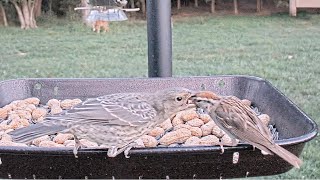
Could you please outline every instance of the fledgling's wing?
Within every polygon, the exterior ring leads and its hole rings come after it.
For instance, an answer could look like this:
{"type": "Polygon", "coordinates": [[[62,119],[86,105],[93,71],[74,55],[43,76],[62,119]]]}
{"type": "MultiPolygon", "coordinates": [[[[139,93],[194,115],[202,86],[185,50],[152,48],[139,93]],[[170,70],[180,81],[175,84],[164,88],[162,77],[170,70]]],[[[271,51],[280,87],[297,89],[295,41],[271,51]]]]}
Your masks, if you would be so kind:
{"type": "Polygon", "coordinates": [[[147,101],[144,94],[135,94],[133,93],[129,94],[124,93],[120,94],[112,94],[96,98],[89,99],[62,114],[53,116],[47,116],[43,122],[13,131],[10,134],[14,141],[19,142],[29,142],[36,138],[46,135],[52,134],[63,131],[68,131],[72,127],[86,124],[104,126],[112,125],[127,126],[140,126],[152,120],[157,114],[156,110],[147,101]]]}
{"type": "Polygon", "coordinates": [[[60,116],[59,119],[62,118],[69,123],[84,123],[97,124],[102,126],[105,125],[112,125],[133,126],[137,126],[142,125],[148,122],[154,118],[157,114],[156,110],[149,104],[144,96],[148,96],[148,94],[126,93],[121,93],[117,94],[113,94],[87,100],[68,111],[64,116],[60,116]]]}

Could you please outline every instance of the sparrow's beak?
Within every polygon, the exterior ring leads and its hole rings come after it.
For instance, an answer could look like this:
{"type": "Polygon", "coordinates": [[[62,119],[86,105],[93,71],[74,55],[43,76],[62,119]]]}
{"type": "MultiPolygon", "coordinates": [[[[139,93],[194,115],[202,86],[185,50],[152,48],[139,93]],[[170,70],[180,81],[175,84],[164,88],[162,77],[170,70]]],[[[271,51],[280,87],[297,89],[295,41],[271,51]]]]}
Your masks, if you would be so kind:
{"type": "Polygon", "coordinates": [[[213,100],[218,100],[221,98],[218,95],[210,91],[197,91],[199,92],[192,93],[190,96],[188,100],[188,104],[192,104],[196,105],[197,103],[197,101],[206,100],[210,99],[213,100]]]}
{"type": "Polygon", "coordinates": [[[193,101],[195,101],[201,99],[209,99],[214,100],[218,100],[221,98],[218,95],[211,91],[201,91],[197,92],[190,96],[192,97],[188,98],[193,101]]]}
{"type": "Polygon", "coordinates": [[[194,98],[197,92],[193,91],[188,95],[187,100],[187,104],[188,108],[195,108],[196,106],[194,103],[193,98],[193,96],[194,98]]]}

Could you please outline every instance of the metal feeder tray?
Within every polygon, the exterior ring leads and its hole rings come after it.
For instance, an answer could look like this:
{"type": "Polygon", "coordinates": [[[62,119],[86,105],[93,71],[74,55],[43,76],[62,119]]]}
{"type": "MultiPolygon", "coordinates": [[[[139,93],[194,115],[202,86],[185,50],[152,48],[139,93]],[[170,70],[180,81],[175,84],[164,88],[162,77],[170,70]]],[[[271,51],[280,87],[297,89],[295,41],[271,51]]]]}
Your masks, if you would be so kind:
{"type": "MultiPolygon", "coordinates": [[[[79,157],[75,159],[71,148],[48,148],[26,147],[0,147],[0,178],[48,178],[52,179],[61,178],[190,178],[229,178],[274,175],[289,171],[293,167],[277,156],[262,155],[260,151],[247,144],[242,144],[235,147],[225,147],[225,153],[221,154],[220,147],[216,146],[206,147],[183,147],[132,149],[129,154],[131,158],[127,159],[122,155],[112,158],[107,158],[107,150],[83,149],[79,151],[79,157]],[[233,152],[239,152],[239,163],[233,164],[233,152]]],[[[128,92],[153,92],[159,89],[176,86],[185,87],[195,90],[208,89],[223,95],[233,95],[251,100],[260,111],[271,116],[271,123],[276,125],[280,138],[277,142],[296,155],[300,155],[306,143],[317,135],[317,125],[292,102],[267,81],[258,77],[244,76],[212,76],[210,77],[143,78],[111,79],[21,79],[4,81],[0,82],[0,108],[12,101],[32,97],[40,97],[41,103],[45,103],[52,98],[62,99],[71,98],[79,98],[83,99],[104,95],[109,93],[128,92]]]]}

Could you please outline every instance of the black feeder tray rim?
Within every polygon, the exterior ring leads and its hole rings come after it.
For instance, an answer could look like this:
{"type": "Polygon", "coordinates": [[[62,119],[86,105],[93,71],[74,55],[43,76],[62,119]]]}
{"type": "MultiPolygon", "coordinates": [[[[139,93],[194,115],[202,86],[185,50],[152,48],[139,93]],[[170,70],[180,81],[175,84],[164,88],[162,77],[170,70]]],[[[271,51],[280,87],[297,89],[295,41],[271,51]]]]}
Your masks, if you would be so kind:
{"type": "MultiPolygon", "coordinates": [[[[194,153],[198,152],[200,153],[206,151],[220,150],[220,146],[202,146],[190,147],[171,147],[139,148],[134,148],[130,150],[130,155],[138,154],[169,153],[175,153],[179,152],[183,153],[192,151],[194,153]]],[[[30,147],[8,146],[0,146],[0,152],[6,153],[31,154],[37,154],[41,153],[52,154],[58,154],[62,155],[68,154],[73,155],[73,148],[64,147],[58,148],[30,147]]],[[[307,134],[302,135],[298,137],[294,137],[285,139],[275,140],[276,143],[282,146],[293,145],[306,142],[312,139],[317,136],[318,130],[317,125],[312,119],[308,118],[311,124],[312,128],[307,134]]],[[[272,87],[279,93],[305,116],[307,117],[306,113],[302,110],[294,103],[289,99],[280,91],[267,80],[260,77],[255,76],[239,75],[219,75],[219,77],[224,78],[232,77],[241,78],[245,78],[254,80],[258,81],[262,81],[266,83],[272,87]]],[[[40,82],[44,80],[52,80],[56,81],[63,80],[71,81],[78,80],[95,80],[93,81],[105,80],[106,78],[20,78],[16,79],[12,79],[1,81],[0,84],[8,83],[16,81],[35,80],[40,82]]],[[[209,78],[213,76],[189,76],[187,77],[154,77],[146,78],[140,77],[134,79],[138,79],[145,80],[143,79],[163,80],[176,79],[183,78],[200,79],[209,78]]],[[[223,146],[226,151],[235,149],[239,150],[240,149],[253,149],[253,147],[246,143],[241,143],[234,147],[227,146],[223,146]]],[[[86,148],[79,150],[79,154],[83,153],[102,152],[107,152],[107,149],[102,149],[86,148]]],[[[128,80],[128,78],[107,78],[108,80],[128,80]]]]}
{"type": "MultiPolygon", "coordinates": [[[[119,178],[137,178],[143,174],[143,178],[163,178],[167,175],[171,178],[192,178],[195,173],[199,179],[218,178],[223,174],[222,178],[247,177],[246,172],[250,172],[249,176],[263,176],[279,174],[288,171],[293,167],[277,156],[265,156],[258,150],[247,144],[240,144],[233,147],[225,146],[225,154],[220,154],[222,149],[218,146],[197,146],[142,148],[133,149],[128,153],[131,157],[127,159],[121,154],[114,158],[107,158],[107,149],[80,149],[75,159],[72,147],[58,148],[23,147],[13,146],[0,146],[0,158],[1,162],[0,177],[5,178],[58,178],[98,178],[103,179],[112,177],[119,178]],[[236,153],[241,156],[238,164],[233,164],[231,160],[236,153]]],[[[0,103],[1,107],[13,101],[31,97],[38,97],[43,103],[52,98],[62,99],[69,98],[77,98],[84,99],[117,92],[153,92],[160,88],[179,86],[189,88],[193,90],[199,90],[204,87],[223,95],[226,94],[233,95],[252,100],[261,111],[269,114],[275,125],[282,121],[289,126],[282,129],[276,126],[281,138],[275,142],[299,156],[303,150],[305,143],[317,135],[317,124],[268,81],[259,77],[242,75],[217,75],[215,76],[135,78],[25,78],[0,81],[0,103]],[[277,108],[285,108],[284,112],[277,108]]]]}

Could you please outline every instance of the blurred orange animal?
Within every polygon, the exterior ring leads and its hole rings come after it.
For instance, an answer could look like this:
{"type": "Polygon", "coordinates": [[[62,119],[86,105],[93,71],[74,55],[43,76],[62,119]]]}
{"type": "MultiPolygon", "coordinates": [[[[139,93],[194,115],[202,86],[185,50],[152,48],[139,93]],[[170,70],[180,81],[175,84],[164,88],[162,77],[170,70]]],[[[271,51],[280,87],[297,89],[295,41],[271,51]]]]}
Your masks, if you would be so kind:
{"type": "Polygon", "coordinates": [[[100,32],[102,29],[104,33],[105,32],[109,31],[109,25],[108,21],[106,21],[98,20],[94,22],[93,25],[93,31],[96,31],[94,32],[100,33],[100,32]]]}

